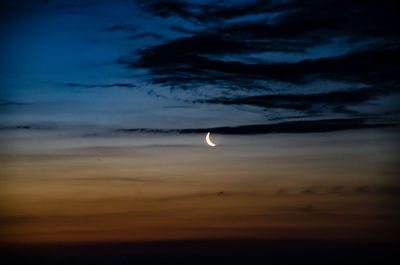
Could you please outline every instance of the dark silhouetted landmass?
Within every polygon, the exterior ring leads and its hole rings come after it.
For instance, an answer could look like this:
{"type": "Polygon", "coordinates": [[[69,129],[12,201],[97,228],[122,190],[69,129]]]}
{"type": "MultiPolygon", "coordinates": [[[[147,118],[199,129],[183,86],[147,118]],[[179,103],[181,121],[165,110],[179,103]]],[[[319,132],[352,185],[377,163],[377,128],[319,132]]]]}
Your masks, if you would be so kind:
{"type": "Polygon", "coordinates": [[[56,265],[61,264],[111,264],[115,265],[124,264],[250,264],[316,264],[320,265],[339,264],[398,264],[399,258],[396,254],[396,243],[351,242],[341,241],[307,240],[294,239],[280,240],[268,240],[230,239],[228,240],[199,240],[129,243],[107,243],[55,245],[38,245],[2,246],[1,251],[3,265],[26,264],[56,265]]]}

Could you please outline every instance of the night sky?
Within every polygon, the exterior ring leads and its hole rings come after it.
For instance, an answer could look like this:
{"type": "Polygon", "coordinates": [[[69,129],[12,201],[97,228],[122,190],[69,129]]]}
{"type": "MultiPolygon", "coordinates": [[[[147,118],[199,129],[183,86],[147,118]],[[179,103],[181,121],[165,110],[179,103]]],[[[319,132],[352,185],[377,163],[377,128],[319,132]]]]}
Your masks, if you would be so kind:
{"type": "Polygon", "coordinates": [[[400,18],[396,1],[271,0],[193,1],[124,0],[106,1],[18,0],[0,4],[0,242],[1,246],[84,244],[111,244],[115,255],[115,244],[146,244],[142,242],[169,242],[173,244],[186,240],[204,243],[225,240],[222,252],[241,240],[250,240],[246,247],[258,249],[257,256],[270,249],[271,240],[279,240],[279,248],[292,250],[307,240],[364,244],[385,244],[397,241],[400,200],[399,166],[400,38],[400,18]],[[209,147],[204,140],[209,131],[216,147],[209,147]]]}

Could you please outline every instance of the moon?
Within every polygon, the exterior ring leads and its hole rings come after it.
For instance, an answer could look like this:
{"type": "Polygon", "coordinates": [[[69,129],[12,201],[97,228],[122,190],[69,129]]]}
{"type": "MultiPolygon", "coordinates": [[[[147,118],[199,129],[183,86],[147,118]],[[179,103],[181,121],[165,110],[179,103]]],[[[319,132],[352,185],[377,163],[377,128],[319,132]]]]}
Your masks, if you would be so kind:
{"type": "Polygon", "coordinates": [[[209,146],[215,147],[217,145],[213,143],[210,139],[210,132],[208,132],[206,136],[206,141],[209,146]]]}

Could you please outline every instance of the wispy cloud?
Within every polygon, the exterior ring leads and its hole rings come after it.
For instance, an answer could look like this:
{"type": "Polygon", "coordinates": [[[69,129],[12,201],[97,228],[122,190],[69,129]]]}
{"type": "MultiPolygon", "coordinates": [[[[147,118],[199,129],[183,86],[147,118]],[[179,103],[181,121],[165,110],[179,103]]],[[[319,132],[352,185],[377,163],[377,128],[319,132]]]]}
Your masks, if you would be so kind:
{"type": "Polygon", "coordinates": [[[0,127],[0,131],[3,130],[7,130],[5,131],[12,130],[53,130],[57,128],[56,126],[41,124],[25,124],[25,125],[7,126],[0,127]]]}
{"type": "Polygon", "coordinates": [[[136,85],[129,83],[121,83],[103,84],[90,84],[72,83],[66,83],[66,86],[71,87],[91,88],[107,88],[118,87],[135,88],[136,86],[136,85]]]}
{"type": "Polygon", "coordinates": [[[126,31],[132,33],[132,32],[136,32],[138,29],[138,27],[133,25],[120,24],[116,24],[116,25],[107,28],[104,30],[110,32],[121,31],[126,31]]]}
{"type": "Polygon", "coordinates": [[[0,106],[9,106],[14,105],[18,106],[21,105],[25,105],[29,103],[26,103],[19,102],[13,101],[11,101],[3,99],[0,99],[0,106]]]}
{"type": "Polygon", "coordinates": [[[388,89],[369,88],[353,89],[349,89],[340,91],[336,91],[324,93],[304,94],[271,94],[248,97],[224,98],[219,98],[207,100],[198,100],[194,102],[230,105],[249,105],[267,108],[278,108],[289,109],[312,112],[314,113],[324,111],[330,108],[338,112],[349,112],[346,108],[349,105],[353,105],[358,103],[362,103],[368,100],[374,99],[375,97],[389,93],[388,89]]]}
{"type": "Polygon", "coordinates": [[[145,33],[141,33],[134,35],[133,35],[128,38],[133,39],[138,39],[142,38],[151,37],[157,39],[161,39],[164,37],[159,34],[152,32],[143,32],[145,33]]]}
{"type": "Polygon", "coordinates": [[[308,187],[298,190],[294,189],[287,192],[286,195],[290,194],[293,195],[316,196],[336,195],[349,196],[373,195],[376,196],[398,196],[400,193],[400,187],[396,186],[377,186],[366,185],[362,186],[343,186],[321,187],[308,187]]]}
{"type": "Polygon", "coordinates": [[[272,124],[264,124],[248,125],[233,127],[198,128],[188,129],[154,129],[142,128],[120,129],[116,130],[116,132],[123,133],[139,132],[146,133],[180,133],[184,134],[197,133],[205,133],[210,131],[214,133],[222,134],[241,135],[263,134],[274,133],[301,133],[324,132],[328,132],[346,130],[355,129],[376,128],[380,128],[394,125],[390,124],[384,123],[369,123],[363,119],[359,118],[357,119],[328,119],[320,120],[302,121],[284,122],[272,124]]]}

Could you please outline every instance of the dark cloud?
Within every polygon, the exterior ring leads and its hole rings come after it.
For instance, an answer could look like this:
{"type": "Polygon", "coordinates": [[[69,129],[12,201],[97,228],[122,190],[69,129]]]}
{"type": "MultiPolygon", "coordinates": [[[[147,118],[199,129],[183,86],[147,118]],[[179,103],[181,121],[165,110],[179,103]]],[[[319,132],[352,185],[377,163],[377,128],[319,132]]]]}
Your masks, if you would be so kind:
{"type": "MultiPolygon", "coordinates": [[[[341,195],[346,196],[353,195],[357,196],[358,195],[365,195],[388,196],[396,196],[400,195],[400,187],[396,186],[368,186],[358,186],[354,187],[350,186],[347,187],[343,186],[323,187],[319,187],[305,188],[299,191],[299,194],[306,195],[341,195]]],[[[293,191],[289,194],[296,194],[296,191],[293,191]]]]}
{"type": "Polygon", "coordinates": [[[216,192],[218,191],[213,191],[209,192],[193,193],[184,194],[180,194],[168,196],[157,197],[157,201],[161,201],[165,202],[172,201],[179,201],[191,199],[196,199],[211,198],[215,198],[223,196],[240,196],[240,193],[225,193],[222,191],[216,192]]]}
{"type": "Polygon", "coordinates": [[[196,30],[192,30],[179,26],[171,26],[170,29],[171,29],[178,32],[186,34],[195,34],[199,32],[196,30]]]}
{"type": "Polygon", "coordinates": [[[343,186],[333,186],[335,187],[331,187],[330,190],[332,193],[338,194],[342,194],[344,191],[345,187],[343,186]]]}
{"type": "Polygon", "coordinates": [[[28,103],[23,103],[19,102],[6,100],[2,99],[0,99],[0,106],[4,106],[17,105],[17,106],[21,105],[25,105],[28,103]]]}
{"type": "Polygon", "coordinates": [[[300,207],[300,211],[308,213],[310,213],[314,211],[315,211],[314,207],[310,206],[312,205],[306,205],[308,206],[300,207]]]}
{"type": "Polygon", "coordinates": [[[187,1],[162,1],[157,0],[153,1],[136,1],[142,3],[146,10],[160,17],[169,17],[178,16],[193,22],[198,23],[207,24],[213,22],[215,23],[220,22],[226,19],[230,19],[248,15],[277,12],[280,11],[285,11],[294,7],[293,3],[280,3],[276,1],[267,0],[255,1],[250,1],[247,3],[235,4],[237,5],[232,4],[222,3],[204,4],[200,2],[196,3],[187,1]]]}
{"type": "Polygon", "coordinates": [[[383,123],[367,123],[367,121],[359,118],[360,119],[327,119],[323,120],[301,121],[286,122],[271,124],[245,125],[246,126],[228,127],[205,128],[197,129],[150,129],[144,128],[122,129],[115,130],[116,132],[125,133],[135,132],[150,133],[180,133],[184,134],[195,133],[205,133],[210,131],[219,134],[242,135],[264,134],[273,133],[301,133],[324,132],[329,132],[353,129],[376,128],[391,126],[391,124],[383,123]]]}
{"type": "Polygon", "coordinates": [[[173,1],[159,1],[139,1],[148,12],[161,17],[179,17],[187,20],[189,24],[169,26],[169,28],[182,33],[192,35],[171,40],[164,43],[140,50],[135,58],[123,57],[118,61],[131,68],[142,68],[150,70],[150,78],[155,84],[184,89],[204,85],[234,89],[258,89],[267,88],[258,81],[276,81],[294,84],[306,84],[313,81],[317,78],[366,84],[384,87],[391,86],[398,87],[400,81],[398,76],[400,55],[399,32],[394,26],[400,22],[393,1],[383,1],[378,4],[374,1],[335,1],[331,0],[313,1],[254,1],[237,4],[217,3],[212,5],[199,2],[173,1]],[[287,62],[273,63],[269,62],[267,57],[259,58],[259,54],[265,52],[301,53],[307,58],[307,49],[331,43],[340,38],[345,46],[354,48],[348,54],[335,55],[328,51],[325,55],[321,50],[318,59],[306,59],[292,63],[287,62]],[[227,60],[223,56],[232,56],[233,59],[227,60]],[[189,23],[197,24],[195,28],[191,27],[189,23]],[[239,60],[244,56],[246,60],[239,60]]]}
{"type": "Polygon", "coordinates": [[[263,20],[254,22],[262,24],[244,23],[230,23],[222,29],[240,28],[248,30],[248,34],[252,35],[256,32],[264,37],[302,37],[306,34],[312,34],[317,40],[322,35],[333,34],[342,36],[346,34],[359,37],[379,36],[399,36],[398,32],[393,26],[399,19],[397,15],[395,1],[385,0],[378,3],[370,0],[362,1],[326,0],[303,1],[299,0],[282,2],[278,1],[265,0],[251,1],[234,4],[229,4],[225,2],[209,4],[196,3],[187,1],[137,1],[142,3],[146,10],[161,17],[167,17],[178,16],[188,20],[198,22],[208,26],[213,23],[226,24],[227,19],[236,19],[240,18],[244,21],[247,16],[264,14],[263,20]],[[255,30],[257,24],[267,31],[255,30]]]}
{"type": "Polygon", "coordinates": [[[356,188],[355,187],[355,191],[356,193],[365,194],[370,192],[370,189],[368,187],[364,186],[360,186],[356,188]]]}
{"type": "Polygon", "coordinates": [[[142,38],[151,37],[157,39],[161,39],[164,37],[159,34],[151,32],[145,32],[147,33],[142,33],[130,36],[129,38],[132,39],[138,39],[142,38]]]}
{"type": "Polygon", "coordinates": [[[73,87],[90,88],[105,88],[118,87],[135,88],[136,86],[136,85],[128,83],[122,83],[104,84],[89,84],[71,83],[70,83],[65,84],[69,87],[73,87]]]}
{"type": "Polygon", "coordinates": [[[54,126],[48,125],[32,124],[28,124],[26,125],[8,126],[6,126],[0,127],[0,131],[6,130],[4,131],[13,130],[52,130],[57,128],[54,126]]]}
{"type": "MultiPolygon", "coordinates": [[[[397,74],[400,70],[399,62],[400,58],[400,50],[367,50],[334,57],[311,60],[306,60],[296,63],[257,63],[253,64],[210,59],[187,50],[197,49],[195,44],[165,44],[144,50],[141,54],[140,59],[136,62],[127,63],[129,67],[140,67],[152,69],[156,82],[160,82],[160,77],[164,77],[166,85],[184,85],[192,80],[196,82],[203,80],[205,84],[216,83],[220,81],[226,81],[233,77],[233,82],[238,79],[246,80],[270,80],[301,84],[307,83],[318,78],[345,81],[356,81],[361,83],[378,84],[394,83],[398,85],[400,80],[397,74]],[[220,79],[222,75],[226,76],[220,79]]],[[[219,53],[214,46],[208,43],[201,44],[197,43],[205,53],[219,53]]],[[[230,49],[249,49],[244,45],[235,46],[224,41],[219,44],[226,47],[225,52],[229,52],[230,49]]],[[[255,51],[255,47],[249,50],[255,51]]]]}
{"type": "Polygon", "coordinates": [[[189,9],[194,7],[198,5],[185,3],[180,1],[139,1],[137,2],[141,2],[146,5],[145,6],[146,10],[147,10],[159,16],[164,17],[169,17],[173,15],[177,15],[182,17],[185,18],[189,18],[193,17],[193,14],[189,9]]]}
{"type": "MultiPolygon", "coordinates": [[[[259,106],[267,109],[278,108],[301,112],[302,114],[335,113],[345,114],[351,117],[359,117],[368,112],[364,109],[355,107],[383,96],[389,96],[400,91],[400,34],[394,25],[399,24],[400,20],[393,1],[347,1],[342,0],[302,1],[266,1],[206,3],[187,1],[139,1],[144,10],[161,18],[178,17],[187,21],[181,24],[168,25],[169,29],[184,34],[184,36],[162,42],[139,50],[133,55],[122,56],[117,62],[131,69],[148,69],[148,81],[156,85],[185,90],[191,90],[204,86],[220,89],[224,94],[215,98],[208,98],[194,102],[213,104],[259,106]],[[347,84],[347,89],[328,92],[322,85],[310,92],[304,93],[299,89],[294,92],[271,91],[271,84],[281,84],[302,88],[316,81],[327,80],[347,84]],[[266,90],[268,94],[256,96],[234,96],[237,91],[266,90]],[[271,60],[269,56],[277,56],[282,53],[298,56],[296,60],[279,59],[271,60]],[[330,45],[337,50],[343,49],[343,52],[334,52],[326,47],[330,45]]],[[[302,124],[304,129],[291,129],[289,124],[244,126],[235,128],[211,128],[223,133],[229,133],[312,132],[362,128],[372,126],[357,122],[350,124],[327,124],[314,121],[302,124]]]]}
{"type": "Polygon", "coordinates": [[[142,133],[178,133],[181,131],[178,129],[160,129],[142,128],[132,128],[128,129],[119,129],[115,130],[116,132],[125,133],[137,132],[142,133]]]}
{"type": "Polygon", "coordinates": [[[311,111],[316,112],[324,110],[326,111],[327,106],[331,106],[337,111],[346,111],[345,107],[351,105],[364,102],[371,99],[375,98],[376,96],[388,93],[388,91],[381,89],[367,87],[369,88],[351,89],[343,91],[335,91],[326,93],[308,94],[274,94],[254,96],[250,97],[228,98],[219,98],[208,100],[199,100],[195,102],[231,105],[249,105],[270,108],[283,108],[304,111],[311,111]]]}
{"type": "Polygon", "coordinates": [[[307,189],[302,192],[302,193],[306,195],[314,195],[315,193],[316,192],[312,189],[307,189]]]}
{"type": "Polygon", "coordinates": [[[116,31],[121,31],[136,32],[138,28],[138,27],[132,25],[128,25],[119,24],[112,26],[105,29],[105,31],[113,32],[116,31]]]}
{"type": "Polygon", "coordinates": [[[95,177],[72,177],[67,180],[71,181],[75,181],[90,182],[96,181],[113,182],[117,183],[120,182],[147,182],[151,183],[156,182],[162,182],[164,181],[151,179],[146,179],[130,177],[121,177],[111,176],[107,177],[97,176],[95,177]]]}

